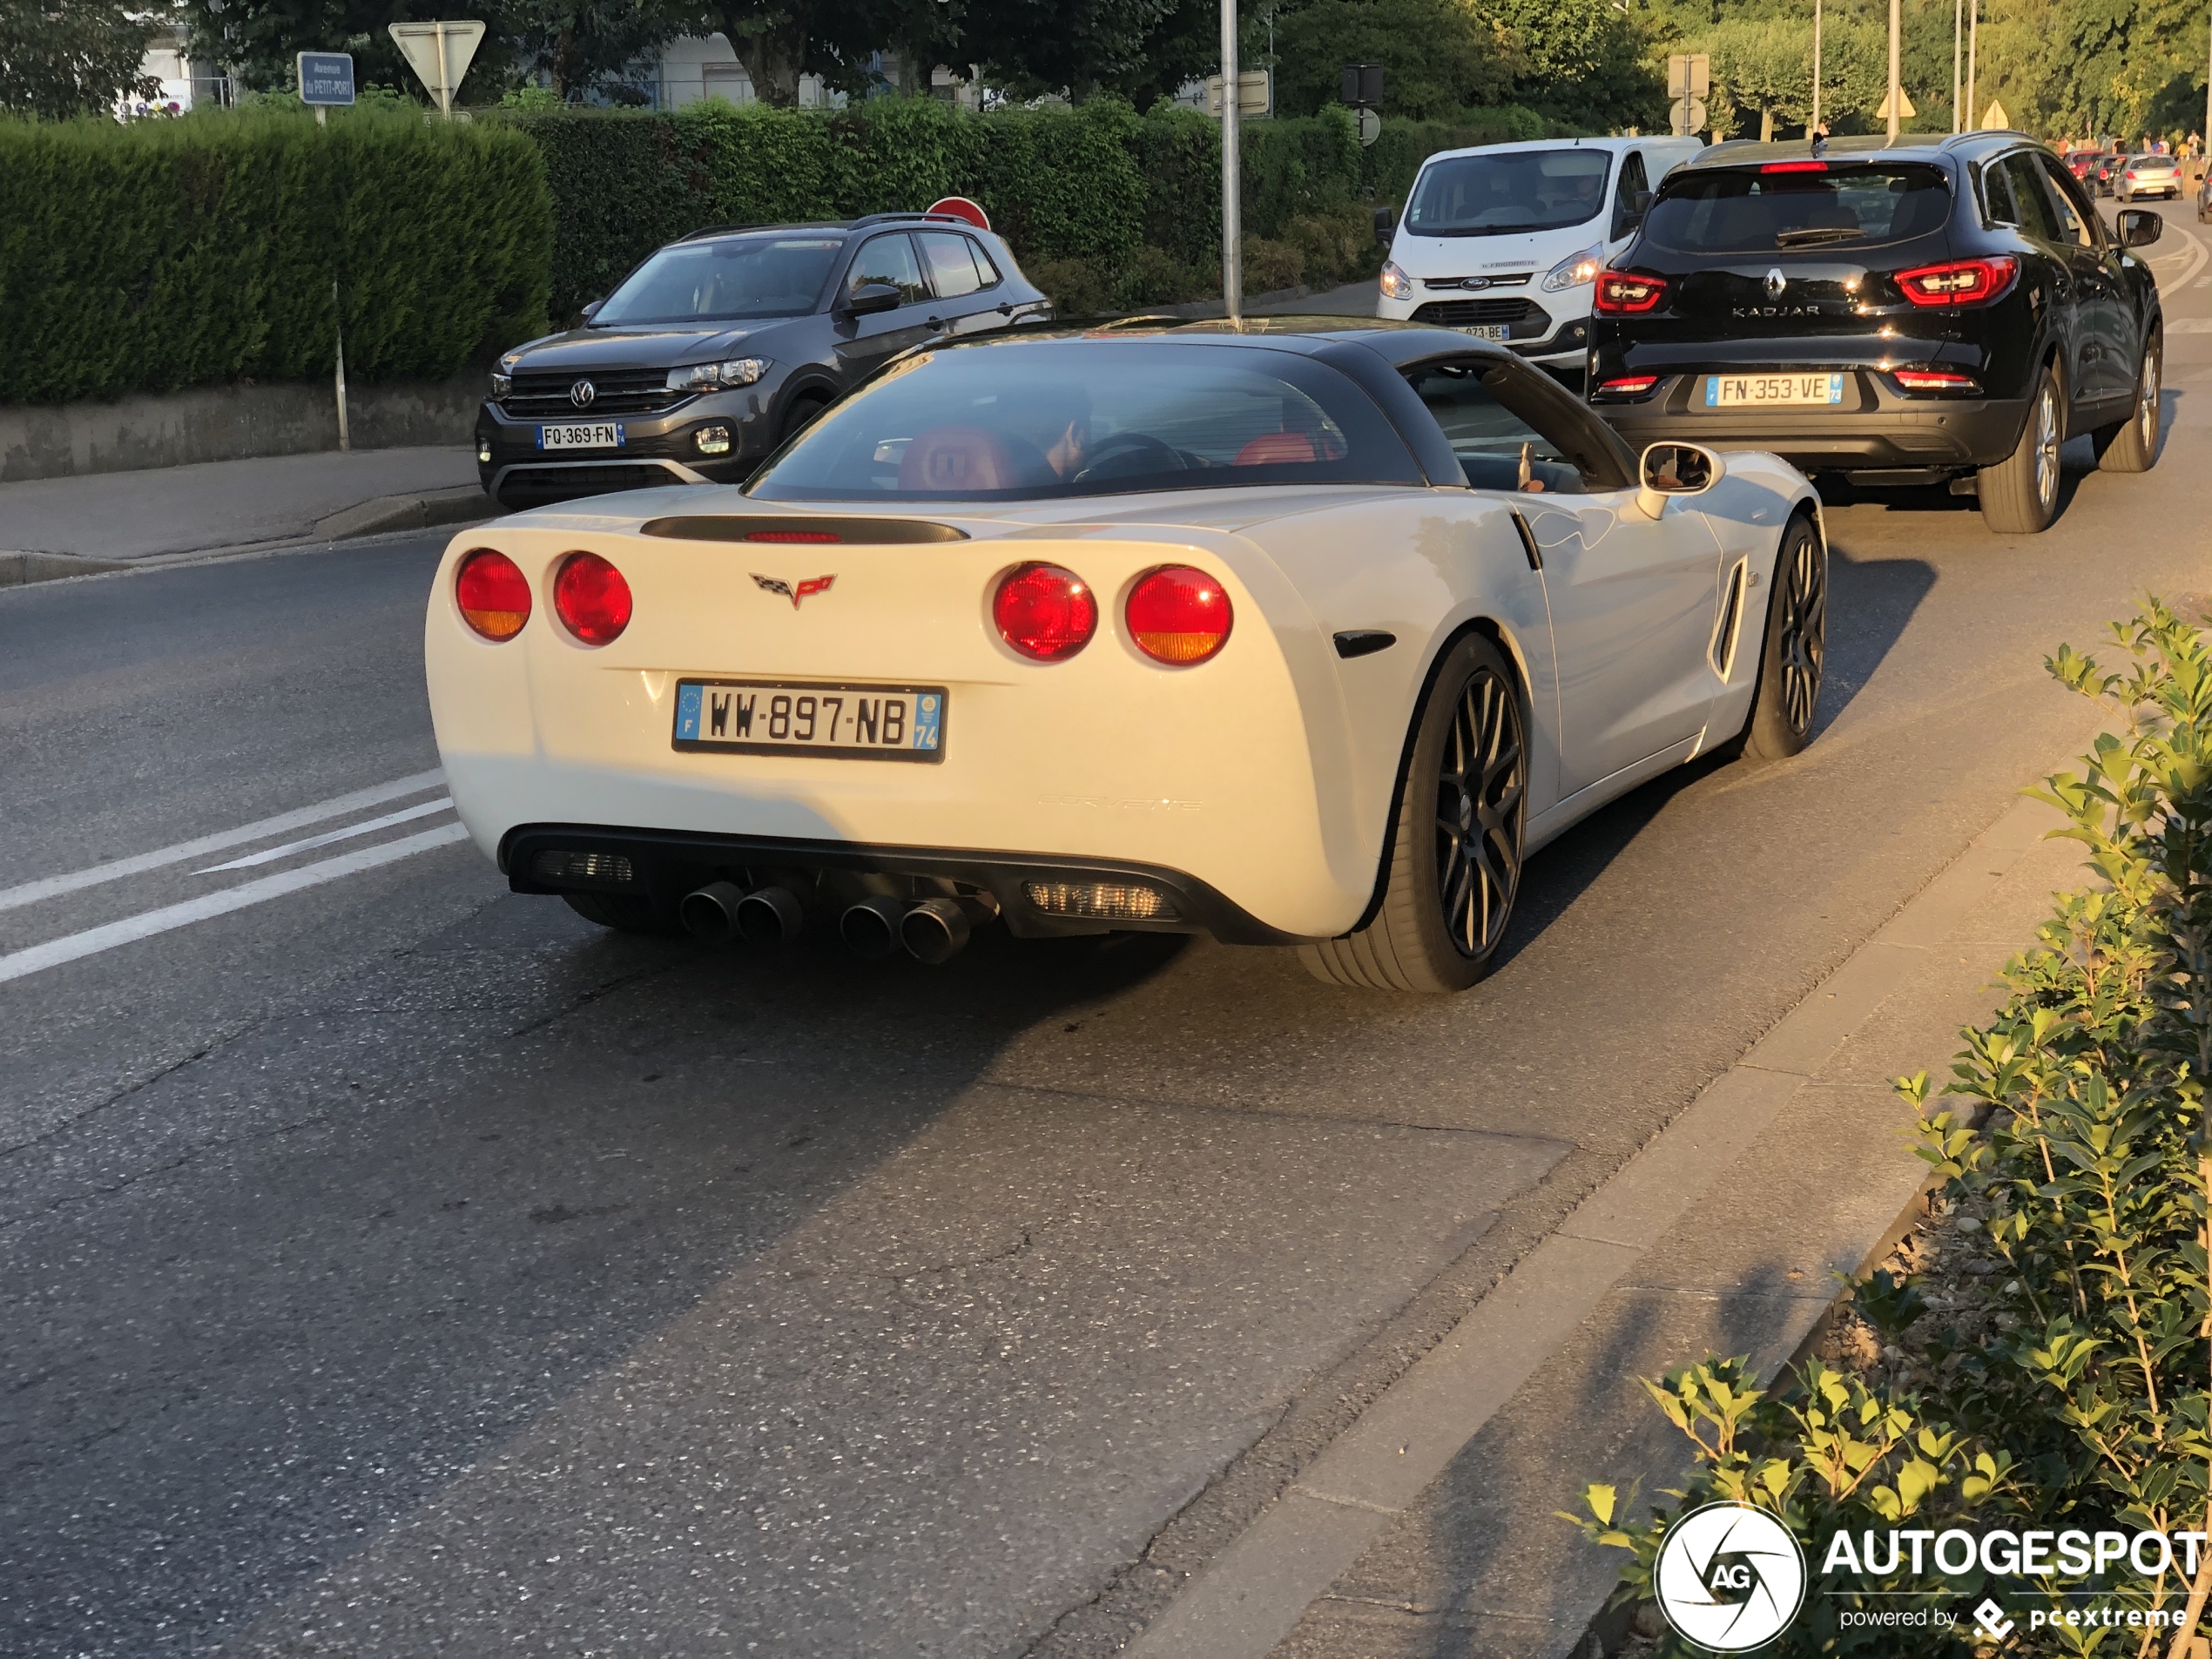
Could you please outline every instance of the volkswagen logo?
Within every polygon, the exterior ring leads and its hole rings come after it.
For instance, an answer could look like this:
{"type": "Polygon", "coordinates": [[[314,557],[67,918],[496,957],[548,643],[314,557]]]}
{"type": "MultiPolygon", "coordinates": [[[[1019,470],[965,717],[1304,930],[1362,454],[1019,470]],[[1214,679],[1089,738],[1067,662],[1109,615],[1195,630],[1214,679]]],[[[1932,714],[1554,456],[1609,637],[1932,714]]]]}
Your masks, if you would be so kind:
{"type": "Polygon", "coordinates": [[[596,400],[597,391],[592,381],[588,379],[578,379],[571,387],[570,395],[572,404],[580,408],[589,408],[596,400]]]}
{"type": "Polygon", "coordinates": [[[1779,267],[1773,267],[1766,273],[1764,282],[1765,293],[1771,299],[1778,299],[1785,291],[1787,280],[1779,267]]]}
{"type": "Polygon", "coordinates": [[[1463,279],[1460,285],[1462,289],[1469,291],[1482,291],[1492,286],[1492,279],[1481,276],[1473,276],[1463,279]]]}

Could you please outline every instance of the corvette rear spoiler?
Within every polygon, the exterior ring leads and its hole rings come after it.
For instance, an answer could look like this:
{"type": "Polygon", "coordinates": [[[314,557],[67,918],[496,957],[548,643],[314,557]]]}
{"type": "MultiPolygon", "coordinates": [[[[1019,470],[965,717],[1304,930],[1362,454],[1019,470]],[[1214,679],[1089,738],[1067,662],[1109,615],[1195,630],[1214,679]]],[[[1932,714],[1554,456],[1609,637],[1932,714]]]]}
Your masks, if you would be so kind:
{"type": "Polygon", "coordinates": [[[757,515],[663,516],[648,520],[641,527],[641,534],[661,538],[753,543],[880,545],[943,543],[971,539],[966,532],[952,526],[931,522],[864,516],[840,517],[757,515]]]}

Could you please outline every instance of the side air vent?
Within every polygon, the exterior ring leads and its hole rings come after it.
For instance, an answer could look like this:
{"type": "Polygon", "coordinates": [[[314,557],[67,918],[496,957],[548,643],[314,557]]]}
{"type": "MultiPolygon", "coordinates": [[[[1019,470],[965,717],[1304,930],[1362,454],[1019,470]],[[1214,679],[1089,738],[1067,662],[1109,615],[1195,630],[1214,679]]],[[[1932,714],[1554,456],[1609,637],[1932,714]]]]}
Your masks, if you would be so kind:
{"type": "Polygon", "coordinates": [[[1725,684],[1730,678],[1739,640],[1748,574],[1748,562],[1739,558],[1729,575],[1728,584],[1709,652],[1709,660],[1716,673],[1725,684]]]}
{"type": "Polygon", "coordinates": [[[809,516],[759,515],[667,516],[647,520],[641,528],[643,534],[660,538],[760,544],[826,544],[872,545],[950,543],[971,539],[966,532],[949,525],[921,521],[859,516],[809,516]]]}

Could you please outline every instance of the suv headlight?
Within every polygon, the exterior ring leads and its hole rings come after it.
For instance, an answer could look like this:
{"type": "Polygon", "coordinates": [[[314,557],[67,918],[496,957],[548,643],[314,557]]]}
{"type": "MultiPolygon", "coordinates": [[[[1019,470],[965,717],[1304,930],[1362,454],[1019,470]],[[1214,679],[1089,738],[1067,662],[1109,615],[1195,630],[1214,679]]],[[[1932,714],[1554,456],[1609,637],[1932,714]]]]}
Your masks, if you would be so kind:
{"type": "Polygon", "coordinates": [[[745,387],[759,381],[771,367],[770,359],[744,358],[676,368],[669,372],[666,385],[670,391],[702,391],[745,387]]]}
{"type": "Polygon", "coordinates": [[[1380,292],[1386,297],[1394,300],[1411,298],[1414,289],[1413,279],[1393,261],[1386,260],[1381,269],[1379,279],[1380,292]]]}
{"type": "Polygon", "coordinates": [[[1556,266],[1547,274],[1541,285],[1542,291],[1554,293],[1591,283],[1603,267],[1604,251],[1602,246],[1595,245],[1571,256],[1556,266]]]}
{"type": "Polygon", "coordinates": [[[496,371],[490,376],[491,396],[495,399],[503,398],[511,393],[513,383],[511,374],[496,371]]]}

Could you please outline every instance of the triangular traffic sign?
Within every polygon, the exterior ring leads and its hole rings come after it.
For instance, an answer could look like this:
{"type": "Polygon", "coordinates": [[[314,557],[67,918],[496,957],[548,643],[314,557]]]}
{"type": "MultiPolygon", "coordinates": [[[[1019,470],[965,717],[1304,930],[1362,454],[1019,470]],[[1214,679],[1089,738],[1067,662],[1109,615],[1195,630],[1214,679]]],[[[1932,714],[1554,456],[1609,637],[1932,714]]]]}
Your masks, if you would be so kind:
{"type": "Polygon", "coordinates": [[[450,114],[453,98],[486,30],[482,20],[394,23],[388,26],[389,33],[425,87],[437,98],[441,110],[450,114]]]}
{"type": "MultiPolygon", "coordinates": [[[[1898,97],[1902,105],[1898,116],[1901,119],[1909,119],[1917,117],[1917,110],[1906,91],[1900,86],[1898,90],[1898,97]]],[[[1887,120],[1891,114],[1891,98],[1886,92],[1880,106],[1875,113],[1875,119],[1887,120]]]]}

